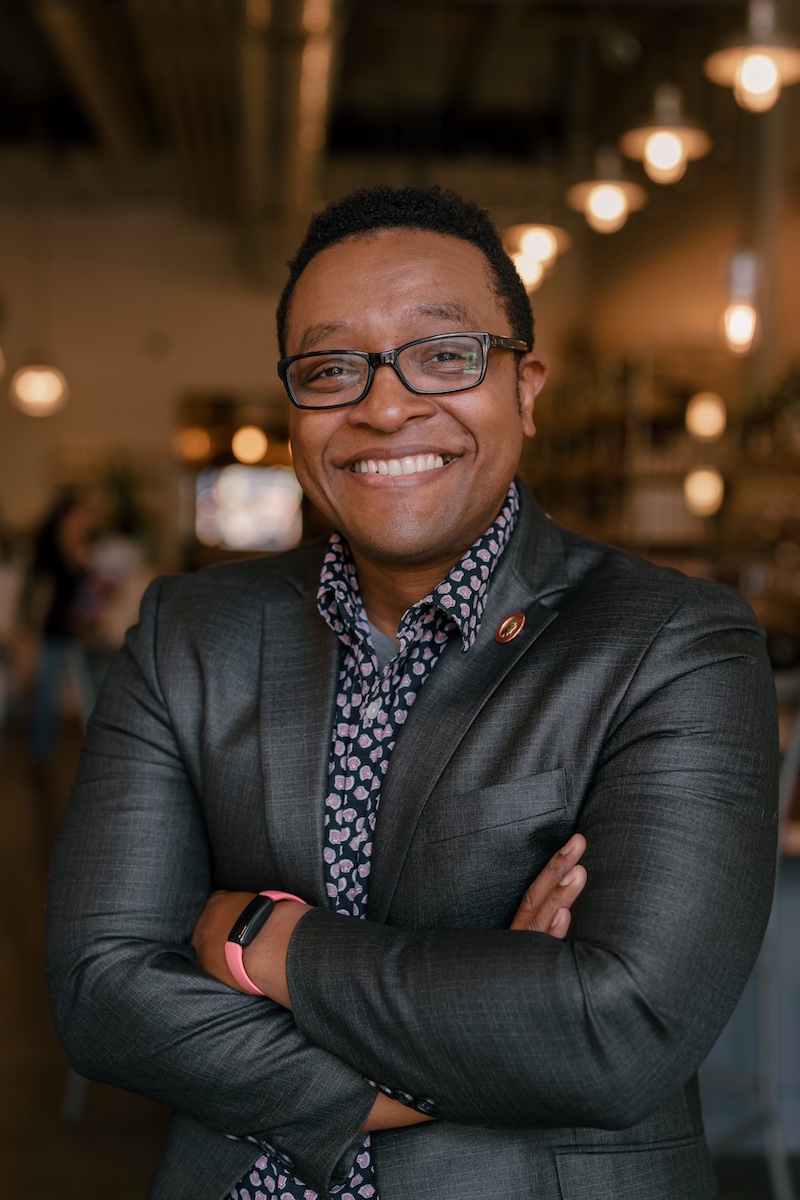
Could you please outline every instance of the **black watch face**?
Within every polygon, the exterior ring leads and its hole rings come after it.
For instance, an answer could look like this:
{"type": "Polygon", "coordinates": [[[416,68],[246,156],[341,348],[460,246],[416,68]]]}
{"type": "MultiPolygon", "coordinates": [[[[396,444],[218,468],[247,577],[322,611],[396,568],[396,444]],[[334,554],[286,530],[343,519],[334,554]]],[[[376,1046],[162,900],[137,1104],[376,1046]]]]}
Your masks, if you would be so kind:
{"type": "Polygon", "coordinates": [[[271,897],[259,895],[254,898],[241,913],[228,936],[227,940],[238,944],[243,947],[249,946],[266,922],[274,907],[274,902],[271,897]]]}

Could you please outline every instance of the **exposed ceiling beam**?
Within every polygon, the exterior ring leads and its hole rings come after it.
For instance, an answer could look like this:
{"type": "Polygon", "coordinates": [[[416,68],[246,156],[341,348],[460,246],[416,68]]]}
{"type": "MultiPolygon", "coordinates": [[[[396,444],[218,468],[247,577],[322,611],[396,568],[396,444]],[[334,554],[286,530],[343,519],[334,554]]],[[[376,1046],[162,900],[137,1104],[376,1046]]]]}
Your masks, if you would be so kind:
{"type": "Polygon", "coordinates": [[[139,180],[141,149],[136,116],[130,110],[110,71],[78,5],[71,0],[36,0],[33,9],[38,22],[70,82],[80,103],[98,134],[124,185],[133,189],[139,180]]]}
{"type": "Polygon", "coordinates": [[[449,94],[445,97],[444,107],[453,111],[470,111],[487,73],[494,70],[498,51],[512,39],[520,21],[521,7],[515,0],[499,0],[488,13],[485,27],[480,36],[473,39],[458,63],[451,84],[449,94]]]}
{"type": "Polygon", "coordinates": [[[270,161],[272,123],[274,119],[274,90],[272,86],[269,35],[271,20],[271,3],[267,0],[244,0],[238,50],[239,123],[239,214],[242,220],[249,223],[263,218],[271,200],[272,171],[270,161]]]}
{"type": "Polygon", "coordinates": [[[163,138],[174,155],[181,192],[188,207],[201,216],[230,217],[236,213],[236,181],[234,104],[230,62],[231,28],[225,0],[171,0],[168,5],[159,0],[126,0],[126,5],[141,51],[163,138]]]}
{"type": "Polygon", "coordinates": [[[242,22],[239,35],[239,203],[242,260],[247,273],[255,279],[269,279],[271,264],[282,264],[319,200],[319,170],[326,139],[334,56],[338,41],[338,6],[331,0],[242,0],[242,22]]]}

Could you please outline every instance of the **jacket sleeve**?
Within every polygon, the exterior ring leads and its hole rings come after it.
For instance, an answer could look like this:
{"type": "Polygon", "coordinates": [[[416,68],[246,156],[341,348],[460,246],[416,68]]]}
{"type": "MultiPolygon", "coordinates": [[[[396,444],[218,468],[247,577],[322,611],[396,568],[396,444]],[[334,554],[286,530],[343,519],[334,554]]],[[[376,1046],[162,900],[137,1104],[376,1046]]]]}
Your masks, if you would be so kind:
{"type": "Polygon", "coordinates": [[[77,780],[53,860],[47,934],[48,976],[56,1024],[71,1062],[80,1073],[148,1096],[227,1134],[250,1135],[291,1158],[294,1172],[323,1194],[348,1171],[357,1136],[374,1098],[358,1072],[334,1054],[309,1043],[288,1012],[267,1000],[236,993],[197,969],[189,939],[210,891],[212,854],[199,802],[180,757],[158,679],[155,654],[160,580],[147,592],[140,621],[107,675],[89,729],[77,780]]]}
{"type": "Polygon", "coordinates": [[[295,930],[289,952],[289,983],[297,1025],[308,1037],[374,1079],[436,1102],[442,1120],[489,1125],[630,1127],[680,1087],[700,1064],[722,1029],[754,964],[772,898],[776,835],[777,747],[774,687],[761,635],[746,605],[728,590],[692,583],[685,600],[653,635],[630,678],[623,701],[609,719],[600,757],[576,827],[587,837],[588,886],[574,909],[571,937],[563,942],[535,933],[435,929],[423,931],[338,919],[318,909],[305,915],[295,930]],[[340,961],[348,961],[348,980],[330,984],[340,961]]]}

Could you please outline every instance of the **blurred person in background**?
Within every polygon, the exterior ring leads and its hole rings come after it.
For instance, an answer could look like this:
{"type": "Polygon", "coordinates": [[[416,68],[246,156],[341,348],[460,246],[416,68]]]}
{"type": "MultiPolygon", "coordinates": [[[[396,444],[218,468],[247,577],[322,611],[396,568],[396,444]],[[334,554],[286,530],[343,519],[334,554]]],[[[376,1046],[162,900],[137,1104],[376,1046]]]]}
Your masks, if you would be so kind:
{"type": "Polygon", "coordinates": [[[33,554],[23,595],[23,616],[26,625],[38,639],[30,713],[30,747],[34,767],[41,768],[49,763],[56,749],[65,685],[68,681],[75,691],[82,719],[87,721],[94,699],[95,691],[83,649],[84,640],[92,628],[97,616],[97,598],[92,586],[91,562],[93,545],[101,529],[100,509],[94,497],[78,489],[68,487],[57,497],[34,538],[33,554]]]}

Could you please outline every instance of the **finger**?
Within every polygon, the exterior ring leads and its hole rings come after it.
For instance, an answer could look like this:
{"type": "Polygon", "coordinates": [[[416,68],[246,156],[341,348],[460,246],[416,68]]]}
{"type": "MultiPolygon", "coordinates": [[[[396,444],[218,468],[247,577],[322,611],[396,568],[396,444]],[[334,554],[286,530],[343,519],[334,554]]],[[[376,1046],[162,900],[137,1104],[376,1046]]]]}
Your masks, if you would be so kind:
{"type": "Polygon", "coordinates": [[[584,889],[588,878],[587,870],[581,865],[577,863],[561,880],[553,893],[551,902],[561,908],[571,909],[572,905],[584,889]]]}
{"type": "Polygon", "coordinates": [[[587,847],[587,842],[585,837],[579,833],[575,833],[556,854],[551,862],[557,870],[563,864],[573,865],[578,862],[583,855],[587,847]]]}
{"type": "MultiPolygon", "coordinates": [[[[580,834],[574,834],[549,861],[526,891],[522,899],[517,913],[510,927],[512,929],[524,929],[531,928],[530,921],[545,903],[553,890],[582,857],[587,845],[585,837],[580,834]]],[[[554,915],[552,909],[549,915],[554,915]]]]}
{"type": "Polygon", "coordinates": [[[571,921],[571,914],[569,910],[565,908],[561,908],[556,913],[547,932],[552,937],[563,940],[568,933],[571,921]]]}
{"type": "Polygon", "coordinates": [[[510,928],[548,933],[553,919],[560,909],[570,910],[575,901],[584,889],[588,877],[585,868],[577,863],[536,902],[532,903],[527,900],[527,892],[510,928]]]}
{"type": "Polygon", "coordinates": [[[535,889],[541,880],[541,887],[537,889],[543,893],[556,883],[578,863],[586,849],[587,843],[583,835],[576,833],[569,839],[549,861],[532,886],[535,889]]]}

